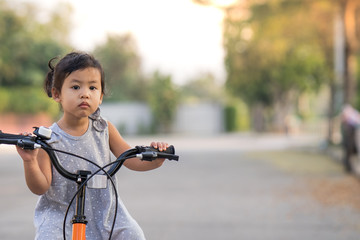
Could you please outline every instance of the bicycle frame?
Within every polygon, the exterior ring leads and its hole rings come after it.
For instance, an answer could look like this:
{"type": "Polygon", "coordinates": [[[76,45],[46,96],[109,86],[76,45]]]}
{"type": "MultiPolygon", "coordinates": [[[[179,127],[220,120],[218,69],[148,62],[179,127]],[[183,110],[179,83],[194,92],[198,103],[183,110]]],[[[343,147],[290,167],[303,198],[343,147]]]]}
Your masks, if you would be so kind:
{"type": "Polygon", "coordinates": [[[87,177],[91,172],[89,171],[78,171],[78,179],[76,183],[77,183],[79,192],[77,195],[75,214],[72,220],[72,226],[73,224],[72,233],[72,239],[75,240],[85,240],[86,238],[86,223],[87,225],[86,217],[84,211],[85,207],[85,203],[86,183],[84,186],[83,184],[87,177]]]}
{"type": "MultiPolygon", "coordinates": [[[[46,141],[50,139],[52,133],[48,134],[49,129],[41,129],[43,127],[35,128],[34,132],[35,136],[28,136],[2,133],[0,130],[0,144],[5,144],[16,145],[26,149],[42,148],[47,152],[54,167],[63,177],[64,177],[77,183],[77,191],[70,202],[64,218],[63,233],[64,240],[66,239],[65,232],[66,220],[67,214],[72,203],[76,196],[75,214],[72,219],[72,240],[86,240],[86,228],[87,222],[85,214],[85,203],[87,182],[99,172],[102,171],[111,182],[114,188],[117,202],[118,200],[117,191],[114,183],[111,177],[118,171],[127,159],[136,157],[142,160],[151,161],[157,158],[164,158],[178,161],[179,156],[175,155],[175,150],[173,146],[170,146],[166,151],[160,152],[158,150],[151,147],[137,146],[124,152],[113,162],[102,167],[85,158],[69,152],[53,149],[46,141]],[[95,165],[99,169],[94,173],[84,170],[78,170],[76,174],[69,172],[63,168],[54,152],[56,151],[61,152],[87,161],[95,165]],[[111,166],[111,168],[105,172],[105,168],[111,166]]],[[[115,223],[117,210],[117,203],[116,205],[115,214],[112,229],[110,233],[109,239],[111,239],[112,231],[115,223]]]]}

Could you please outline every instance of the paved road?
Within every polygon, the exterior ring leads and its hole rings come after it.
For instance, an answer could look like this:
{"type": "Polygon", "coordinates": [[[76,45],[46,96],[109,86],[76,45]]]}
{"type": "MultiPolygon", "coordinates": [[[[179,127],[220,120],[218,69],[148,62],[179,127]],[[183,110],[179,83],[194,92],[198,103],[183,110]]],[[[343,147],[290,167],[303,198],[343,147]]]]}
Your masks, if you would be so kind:
{"type": "MultiPolygon", "coordinates": [[[[122,169],[120,191],[121,197],[130,212],[143,228],[149,240],[197,240],[202,239],[213,240],[264,239],[268,240],[309,239],[325,240],[340,239],[360,239],[360,207],[356,203],[360,198],[358,181],[345,175],[340,167],[336,162],[309,151],[303,152],[290,152],[285,149],[307,145],[316,146],[318,138],[285,138],[281,136],[266,136],[228,135],[215,138],[199,137],[195,138],[173,137],[165,138],[177,146],[177,152],[181,157],[179,162],[166,162],[163,167],[154,171],[142,173],[122,169]]],[[[28,191],[24,182],[21,160],[8,148],[0,147],[0,178],[1,200],[0,233],[1,239],[23,240],[33,238],[32,218],[34,205],[37,198],[28,191]]],[[[147,144],[150,139],[130,138],[129,142],[135,144],[147,144]]]]}

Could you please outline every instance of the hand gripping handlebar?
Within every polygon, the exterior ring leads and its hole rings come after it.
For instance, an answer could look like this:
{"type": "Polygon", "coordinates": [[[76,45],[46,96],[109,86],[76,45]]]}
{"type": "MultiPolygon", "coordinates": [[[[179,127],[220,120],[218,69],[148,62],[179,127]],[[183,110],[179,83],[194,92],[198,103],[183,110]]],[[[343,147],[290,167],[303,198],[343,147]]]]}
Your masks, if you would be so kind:
{"type": "MultiPolygon", "coordinates": [[[[57,171],[63,176],[68,179],[75,181],[79,178],[77,173],[72,173],[63,168],[54,152],[60,150],[53,149],[46,141],[51,138],[51,130],[47,128],[43,127],[35,127],[33,134],[28,136],[16,134],[12,134],[4,133],[0,130],[0,144],[16,145],[22,148],[26,149],[30,149],[41,148],[45,150],[49,156],[52,163],[57,171]]],[[[113,176],[120,168],[126,159],[136,157],[142,160],[151,161],[157,158],[165,158],[170,160],[174,160],[178,161],[179,156],[175,155],[175,148],[171,145],[164,151],[160,151],[152,147],[144,146],[137,146],[133,148],[126,151],[117,158],[112,164],[111,168],[107,171],[107,175],[113,176]]],[[[67,152],[60,151],[62,152],[85,160],[88,160],[80,156],[67,152]]]]}
{"type": "MultiPolygon", "coordinates": [[[[21,135],[4,133],[0,131],[0,144],[5,144],[16,145],[25,149],[30,149],[41,148],[46,151],[55,169],[64,177],[76,182],[78,186],[78,190],[74,195],[68,206],[63,223],[63,236],[66,240],[66,230],[65,232],[67,215],[71,205],[76,197],[76,213],[72,221],[73,226],[81,226],[85,229],[86,222],[84,213],[85,195],[85,187],[87,182],[99,172],[102,171],[111,182],[114,189],[116,202],[118,202],[118,196],[115,184],[111,178],[120,168],[127,159],[136,157],[142,160],[151,161],[157,158],[165,158],[178,161],[179,157],[175,153],[174,146],[170,146],[164,151],[160,151],[152,147],[140,146],[130,149],[121,154],[115,161],[103,166],[99,166],[95,163],[81,156],[52,148],[47,142],[51,137],[51,130],[47,128],[42,127],[34,129],[33,135],[21,135]],[[96,172],[92,173],[88,171],[78,170],[77,173],[72,173],[63,168],[58,159],[55,153],[56,151],[70,155],[84,160],[94,164],[99,168],[96,172]],[[111,167],[107,172],[105,169],[106,167],[111,167]]],[[[114,218],[110,233],[109,234],[109,239],[111,239],[112,234],[115,224],[118,204],[116,204],[114,218]]],[[[73,228],[73,233],[76,232],[76,228],[73,228]]],[[[99,179],[103,179],[102,175],[99,179]]]]}

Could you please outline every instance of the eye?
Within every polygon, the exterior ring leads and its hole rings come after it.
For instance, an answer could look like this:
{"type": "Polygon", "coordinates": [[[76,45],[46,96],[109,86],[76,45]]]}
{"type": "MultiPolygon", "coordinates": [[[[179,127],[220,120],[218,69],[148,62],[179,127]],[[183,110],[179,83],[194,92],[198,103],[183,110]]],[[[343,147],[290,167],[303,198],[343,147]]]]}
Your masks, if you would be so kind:
{"type": "Polygon", "coordinates": [[[79,90],[80,88],[80,86],[76,85],[72,86],[71,88],[75,90],[79,90]]]}
{"type": "Polygon", "coordinates": [[[90,86],[90,90],[95,90],[98,89],[94,86],[90,86]]]}

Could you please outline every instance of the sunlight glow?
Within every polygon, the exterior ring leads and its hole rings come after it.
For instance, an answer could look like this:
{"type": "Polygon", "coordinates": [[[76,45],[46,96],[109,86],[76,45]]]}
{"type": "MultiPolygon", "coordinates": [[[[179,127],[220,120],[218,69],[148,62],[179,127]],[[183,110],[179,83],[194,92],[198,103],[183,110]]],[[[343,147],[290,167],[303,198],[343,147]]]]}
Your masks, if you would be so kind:
{"type": "MultiPolygon", "coordinates": [[[[219,8],[202,6],[194,3],[190,0],[154,0],[150,1],[144,0],[121,1],[107,0],[97,1],[79,0],[75,1],[67,0],[48,1],[44,0],[15,0],[19,2],[34,2],[42,9],[46,10],[60,2],[67,3],[73,6],[72,28],[70,37],[71,42],[77,50],[92,51],[95,46],[105,42],[108,34],[119,34],[130,33],[135,37],[142,60],[143,70],[147,73],[159,70],[167,74],[171,74],[176,82],[183,82],[200,72],[211,72],[220,79],[224,77],[222,38],[222,25],[223,13],[219,8]]],[[[223,0],[221,4],[227,4],[231,0],[223,0]]]]}
{"type": "Polygon", "coordinates": [[[212,0],[212,1],[216,6],[225,7],[235,4],[235,3],[239,1],[237,0],[212,0]]]}

